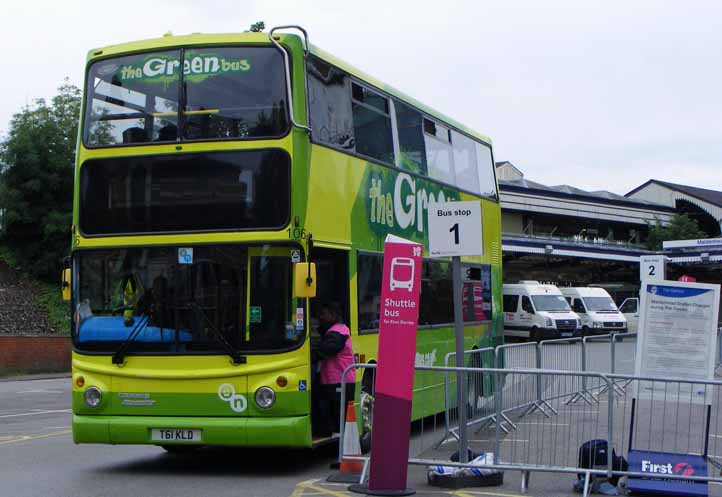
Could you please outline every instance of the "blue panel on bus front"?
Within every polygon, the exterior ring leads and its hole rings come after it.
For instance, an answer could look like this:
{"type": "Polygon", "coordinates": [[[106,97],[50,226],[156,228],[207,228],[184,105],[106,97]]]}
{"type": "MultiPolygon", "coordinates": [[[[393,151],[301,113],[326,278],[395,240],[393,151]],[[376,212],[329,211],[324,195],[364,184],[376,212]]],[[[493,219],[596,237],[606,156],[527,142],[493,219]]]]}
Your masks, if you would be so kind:
{"type": "MultiPolygon", "coordinates": [[[[125,325],[125,318],[121,316],[93,316],[82,321],[78,334],[78,342],[110,341],[122,341],[126,339],[135,328],[141,317],[135,318],[135,324],[129,327],[125,325]]],[[[153,326],[147,326],[138,333],[134,340],[139,342],[158,343],[165,343],[175,341],[175,329],[161,328],[153,326]]],[[[180,331],[179,336],[179,342],[188,342],[192,341],[191,333],[184,331],[180,331]]]]}

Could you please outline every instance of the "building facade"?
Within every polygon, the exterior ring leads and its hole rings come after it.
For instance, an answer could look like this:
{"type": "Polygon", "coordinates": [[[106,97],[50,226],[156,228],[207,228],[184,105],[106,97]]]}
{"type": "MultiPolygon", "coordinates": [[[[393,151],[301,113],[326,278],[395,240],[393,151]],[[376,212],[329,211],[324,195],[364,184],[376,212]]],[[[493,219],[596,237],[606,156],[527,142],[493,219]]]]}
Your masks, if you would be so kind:
{"type": "Polygon", "coordinates": [[[604,286],[619,298],[636,293],[639,287],[639,256],[651,253],[645,245],[650,225],[658,223],[667,224],[676,211],[674,207],[655,203],[642,198],[630,198],[605,191],[588,192],[568,185],[549,186],[527,180],[522,171],[509,162],[497,163],[497,175],[500,191],[502,213],[504,281],[510,283],[525,279],[551,282],[561,286],[584,286],[595,284],[604,286]]]}

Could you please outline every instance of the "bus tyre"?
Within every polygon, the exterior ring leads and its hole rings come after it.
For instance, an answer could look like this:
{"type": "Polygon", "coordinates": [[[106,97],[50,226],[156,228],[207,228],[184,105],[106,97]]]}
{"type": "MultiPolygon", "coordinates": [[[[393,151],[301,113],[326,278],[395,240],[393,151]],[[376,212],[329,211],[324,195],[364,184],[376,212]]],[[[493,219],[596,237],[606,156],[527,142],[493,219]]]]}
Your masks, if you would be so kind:
{"type": "Polygon", "coordinates": [[[362,380],[361,393],[359,398],[361,426],[360,437],[360,446],[363,455],[371,451],[371,438],[373,419],[374,397],[374,390],[375,370],[368,369],[365,373],[362,380]]]}
{"type": "Polygon", "coordinates": [[[585,325],[585,326],[582,327],[582,336],[584,337],[589,336],[589,327],[585,325]]]}
{"type": "MultiPolygon", "coordinates": [[[[473,420],[483,400],[483,373],[469,373],[467,377],[467,417],[469,420],[473,420]]],[[[478,353],[473,353],[469,361],[468,367],[473,368],[482,368],[482,363],[481,358],[478,353]]]]}
{"type": "Polygon", "coordinates": [[[539,331],[537,327],[533,327],[530,332],[530,340],[535,342],[539,342],[541,341],[541,337],[539,331]]]}
{"type": "Polygon", "coordinates": [[[361,427],[360,444],[362,455],[371,451],[371,438],[373,418],[373,407],[374,401],[373,396],[366,391],[362,389],[361,395],[359,400],[360,406],[361,427]]]}

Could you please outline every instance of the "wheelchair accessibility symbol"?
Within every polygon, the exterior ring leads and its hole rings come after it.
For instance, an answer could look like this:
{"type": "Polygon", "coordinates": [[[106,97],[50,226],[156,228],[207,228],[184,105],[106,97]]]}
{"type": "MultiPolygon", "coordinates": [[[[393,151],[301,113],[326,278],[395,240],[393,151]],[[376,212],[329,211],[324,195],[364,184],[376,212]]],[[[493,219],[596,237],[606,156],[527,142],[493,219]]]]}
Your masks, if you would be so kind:
{"type": "Polygon", "coordinates": [[[179,264],[193,264],[193,248],[178,248],[178,260],[179,264]]]}
{"type": "Polygon", "coordinates": [[[229,402],[231,408],[234,412],[241,413],[247,409],[247,401],[244,395],[236,394],[233,385],[226,383],[219,386],[218,391],[218,395],[220,399],[226,402],[229,402]]]}

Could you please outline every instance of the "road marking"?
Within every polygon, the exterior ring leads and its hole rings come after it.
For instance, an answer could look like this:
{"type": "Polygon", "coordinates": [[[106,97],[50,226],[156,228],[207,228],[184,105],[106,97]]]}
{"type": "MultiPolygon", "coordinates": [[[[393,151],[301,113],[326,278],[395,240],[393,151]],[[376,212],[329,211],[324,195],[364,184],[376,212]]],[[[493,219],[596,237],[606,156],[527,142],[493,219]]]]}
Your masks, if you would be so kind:
{"type": "Polygon", "coordinates": [[[35,410],[31,412],[20,413],[14,414],[0,415],[0,418],[5,418],[16,417],[36,415],[42,414],[59,413],[64,413],[71,412],[71,409],[61,409],[59,410],[35,410]]]}
{"type": "MultiPolygon", "coordinates": [[[[319,496],[342,497],[350,497],[357,494],[350,493],[346,491],[336,491],[316,484],[321,480],[313,479],[298,483],[290,497],[304,497],[319,496]]],[[[479,496],[498,497],[528,497],[522,495],[506,493],[488,492],[469,490],[446,491],[440,490],[433,490],[433,496],[445,495],[451,497],[475,497],[479,496]]],[[[424,488],[418,495],[430,495],[424,488]]],[[[338,484],[345,487],[348,484],[338,484]]],[[[332,485],[325,483],[324,481],[323,485],[332,485]]]]}
{"type": "Polygon", "coordinates": [[[458,490],[454,492],[448,494],[451,496],[458,497],[471,497],[479,495],[483,496],[502,497],[528,497],[523,495],[502,493],[490,492],[485,492],[468,490],[460,491],[458,490]]]}
{"type": "Polygon", "coordinates": [[[319,480],[308,480],[297,484],[295,489],[291,496],[292,497],[300,497],[310,495],[322,495],[334,497],[350,497],[351,494],[344,492],[340,492],[315,485],[319,480]],[[313,493],[305,493],[305,490],[311,490],[313,493]]]}
{"type": "Polygon", "coordinates": [[[4,445],[36,439],[45,438],[70,434],[73,430],[63,430],[63,431],[45,434],[37,435],[21,435],[14,439],[4,441],[0,441],[0,445],[4,445]]]}

